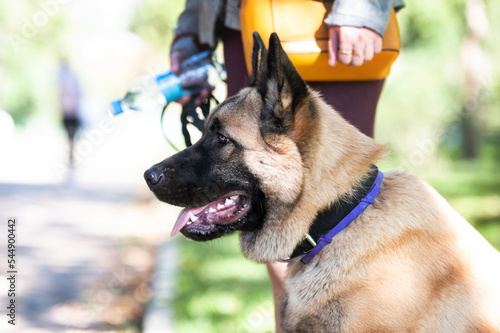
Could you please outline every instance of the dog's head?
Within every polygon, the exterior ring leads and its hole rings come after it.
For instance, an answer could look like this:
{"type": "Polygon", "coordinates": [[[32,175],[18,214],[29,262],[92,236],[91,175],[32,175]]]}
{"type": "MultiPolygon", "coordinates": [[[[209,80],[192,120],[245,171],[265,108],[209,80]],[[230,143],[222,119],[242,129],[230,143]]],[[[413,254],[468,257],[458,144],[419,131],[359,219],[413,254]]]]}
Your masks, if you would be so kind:
{"type": "MultiPolygon", "coordinates": [[[[331,203],[332,193],[336,191],[335,184],[330,183],[327,191],[314,189],[324,180],[328,181],[344,153],[339,138],[320,138],[326,134],[335,134],[336,130],[325,126],[319,118],[330,112],[328,123],[338,121],[355,140],[357,131],[322,101],[304,82],[283,50],[276,34],[271,34],[268,51],[258,33],[254,33],[253,73],[250,85],[216,107],[206,121],[202,137],[196,144],[157,164],[144,173],[149,186],[159,200],[185,208],[181,212],[172,231],[173,236],[179,231],[186,237],[201,241],[215,239],[235,230],[241,230],[241,245],[245,255],[257,261],[269,261],[289,256],[297,243],[301,241],[318,211],[331,203]],[[327,152],[333,148],[339,151],[327,152]]],[[[368,168],[370,163],[365,161],[359,165],[368,168]]]]}

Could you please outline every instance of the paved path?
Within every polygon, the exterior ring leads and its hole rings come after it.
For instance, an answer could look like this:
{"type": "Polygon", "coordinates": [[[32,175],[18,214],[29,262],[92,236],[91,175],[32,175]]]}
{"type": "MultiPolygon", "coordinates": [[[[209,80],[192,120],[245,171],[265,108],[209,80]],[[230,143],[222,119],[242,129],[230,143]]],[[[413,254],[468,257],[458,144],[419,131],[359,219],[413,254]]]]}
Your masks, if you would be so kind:
{"type": "MultiPolygon", "coordinates": [[[[60,133],[40,136],[41,130],[17,135],[6,144],[0,144],[0,245],[6,247],[8,218],[16,218],[18,224],[16,240],[18,279],[16,287],[16,326],[8,325],[5,306],[9,300],[6,296],[8,285],[4,277],[0,283],[0,332],[13,332],[137,332],[137,324],[141,317],[144,306],[152,297],[151,280],[154,275],[157,249],[176,249],[167,238],[174,210],[157,202],[142,181],[142,171],[160,158],[161,150],[168,152],[158,132],[149,130],[148,126],[155,123],[146,118],[133,118],[116,124],[114,131],[94,136],[94,141],[87,140],[86,154],[71,177],[65,172],[61,178],[53,169],[54,162],[65,164],[64,140],[60,133]]],[[[6,255],[4,250],[0,262],[3,277],[6,272],[6,255]]],[[[156,282],[155,286],[163,289],[163,298],[168,298],[169,288],[156,282]]],[[[161,268],[164,279],[166,270],[171,275],[172,268],[161,268]]],[[[166,312],[164,325],[170,325],[166,312]]]]}

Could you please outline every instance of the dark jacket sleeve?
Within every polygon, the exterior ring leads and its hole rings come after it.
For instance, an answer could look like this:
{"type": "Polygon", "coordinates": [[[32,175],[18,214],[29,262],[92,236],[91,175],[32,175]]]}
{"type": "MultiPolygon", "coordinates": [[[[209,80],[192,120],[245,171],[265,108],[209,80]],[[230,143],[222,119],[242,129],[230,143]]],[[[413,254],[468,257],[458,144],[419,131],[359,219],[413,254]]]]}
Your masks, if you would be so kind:
{"type": "Polygon", "coordinates": [[[200,0],[187,0],[184,11],[181,14],[178,19],[176,30],[176,39],[171,48],[171,52],[178,50],[180,50],[188,56],[195,54],[199,52],[199,44],[197,44],[199,27],[199,16],[200,0]]]}
{"type": "Polygon", "coordinates": [[[332,10],[324,21],[327,24],[331,26],[345,26],[366,27],[371,29],[382,35],[383,37],[389,23],[389,14],[393,8],[398,10],[404,6],[403,0],[335,0],[333,5],[332,10]]]}

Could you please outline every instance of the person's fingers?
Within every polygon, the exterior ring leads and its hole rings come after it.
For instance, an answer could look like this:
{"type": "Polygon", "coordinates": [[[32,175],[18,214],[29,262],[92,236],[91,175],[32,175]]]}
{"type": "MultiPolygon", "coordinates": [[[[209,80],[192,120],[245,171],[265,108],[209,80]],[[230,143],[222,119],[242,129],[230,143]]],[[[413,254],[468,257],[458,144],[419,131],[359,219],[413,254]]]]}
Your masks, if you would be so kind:
{"type": "Polygon", "coordinates": [[[328,52],[329,54],[329,66],[334,67],[337,61],[338,44],[338,40],[337,27],[330,27],[329,30],[328,52]]]}
{"type": "Polygon", "coordinates": [[[374,55],[374,44],[369,42],[370,43],[367,43],[365,48],[364,55],[364,62],[372,60],[374,55]]]}
{"type": "Polygon", "coordinates": [[[202,99],[200,97],[196,97],[194,101],[196,107],[199,107],[202,103],[202,99]]]}
{"type": "MultiPolygon", "coordinates": [[[[215,89],[215,87],[209,85],[207,81],[201,82],[201,79],[200,82],[192,82],[192,88],[201,89],[197,95],[195,96],[188,94],[177,99],[176,101],[185,107],[191,99],[194,98],[194,102],[196,106],[200,106],[203,100],[206,100],[210,95],[211,91],[215,89]]],[[[171,72],[178,75],[181,69],[181,64],[185,59],[184,53],[180,51],[174,51],[170,53],[171,68],[171,72]]]]}
{"type": "Polygon", "coordinates": [[[343,36],[343,34],[339,34],[339,43],[338,56],[337,58],[339,62],[348,65],[350,64],[352,60],[352,56],[353,44],[349,39],[343,36]]]}
{"type": "Polygon", "coordinates": [[[211,91],[211,89],[204,89],[200,92],[199,96],[201,100],[207,99],[210,95],[211,91]]]}
{"type": "Polygon", "coordinates": [[[361,66],[364,62],[364,50],[362,49],[357,49],[360,47],[358,46],[353,49],[352,59],[350,65],[353,66],[361,66]]]}
{"type": "MultiPolygon", "coordinates": [[[[348,26],[342,26],[338,28],[338,36],[339,42],[338,57],[338,61],[342,63],[347,65],[351,65],[354,58],[353,50],[364,50],[364,46],[359,40],[359,34],[360,36],[359,28],[348,26]]],[[[355,64],[357,61],[355,59],[355,64]]]]}
{"type": "Polygon", "coordinates": [[[195,106],[200,106],[204,100],[208,99],[209,98],[211,93],[215,88],[216,87],[210,86],[207,88],[202,89],[196,97],[191,95],[186,95],[181,97],[174,101],[184,106],[188,104],[189,100],[190,101],[193,97],[194,99],[195,106]]]}
{"type": "Polygon", "coordinates": [[[382,51],[382,38],[378,33],[374,43],[374,54],[378,54],[379,53],[382,51]]]}
{"type": "Polygon", "coordinates": [[[210,94],[214,87],[210,87],[210,89],[202,89],[199,94],[195,99],[194,101],[196,106],[200,106],[202,103],[204,101],[210,97],[210,94]]]}
{"type": "Polygon", "coordinates": [[[373,51],[374,55],[379,53],[382,51],[382,47],[383,41],[382,36],[376,32],[368,28],[363,28],[363,33],[367,36],[368,40],[373,46],[373,51]]]}
{"type": "Polygon", "coordinates": [[[181,63],[183,56],[181,52],[177,51],[173,51],[170,55],[170,64],[172,73],[177,74],[180,72],[181,67],[181,63]]]}
{"type": "Polygon", "coordinates": [[[352,50],[352,59],[350,65],[353,66],[361,66],[364,62],[364,54],[367,42],[367,39],[361,28],[349,27],[350,37],[353,41],[352,50]]]}
{"type": "Polygon", "coordinates": [[[175,101],[184,106],[187,105],[191,98],[192,97],[188,95],[186,96],[180,97],[179,99],[175,100],[175,101]]]}
{"type": "MultiPolygon", "coordinates": [[[[337,61],[341,62],[341,63],[353,66],[361,66],[364,62],[372,60],[375,54],[382,52],[382,37],[376,32],[370,29],[347,26],[343,26],[341,27],[334,27],[336,34],[338,46],[338,52],[337,61]]],[[[332,39],[332,35],[330,34],[330,40],[332,39]]],[[[331,46],[333,49],[333,42],[331,46]]],[[[329,58],[329,64],[331,61],[329,58]]]]}

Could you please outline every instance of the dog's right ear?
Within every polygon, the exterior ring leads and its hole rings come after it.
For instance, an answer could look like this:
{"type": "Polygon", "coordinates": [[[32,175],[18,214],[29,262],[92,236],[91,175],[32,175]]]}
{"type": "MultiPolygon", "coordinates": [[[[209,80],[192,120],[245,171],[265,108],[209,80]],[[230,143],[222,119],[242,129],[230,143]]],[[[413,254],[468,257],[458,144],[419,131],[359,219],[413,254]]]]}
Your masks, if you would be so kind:
{"type": "Polygon", "coordinates": [[[254,31],[253,34],[253,41],[252,64],[252,77],[250,81],[249,86],[256,86],[260,85],[265,82],[267,75],[267,58],[268,52],[264,43],[258,32],[254,31]]]}

